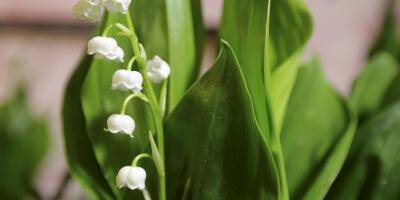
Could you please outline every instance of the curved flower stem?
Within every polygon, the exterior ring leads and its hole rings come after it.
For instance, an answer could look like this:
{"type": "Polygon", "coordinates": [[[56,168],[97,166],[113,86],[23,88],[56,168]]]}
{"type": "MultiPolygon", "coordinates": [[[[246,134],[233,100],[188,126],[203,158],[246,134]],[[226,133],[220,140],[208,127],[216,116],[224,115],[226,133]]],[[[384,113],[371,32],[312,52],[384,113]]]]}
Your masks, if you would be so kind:
{"type": "Polygon", "coordinates": [[[120,114],[121,113],[123,115],[125,114],[127,105],[131,99],[135,98],[136,97],[137,97],[144,101],[145,102],[149,103],[149,101],[147,97],[143,94],[139,92],[140,93],[133,93],[128,96],[124,101],[122,106],[120,114]]]}
{"type": "Polygon", "coordinates": [[[112,25],[107,26],[105,30],[103,31],[102,36],[105,37],[109,34],[108,33],[113,26],[114,26],[114,24],[110,24],[112,25]]]}
{"type": "Polygon", "coordinates": [[[133,64],[136,59],[136,56],[133,56],[130,60],[127,65],[127,70],[130,71],[131,71],[132,67],[133,64]]]}
{"type": "Polygon", "coordinates": [[[137,155],[132,162],[131,166],[136,167],[139,160],[143,158],[152,158],[152,156],[150,154],[146,153],[142,153],[138,155],[137,155]]]}
{"type": "MultiPolygon", "coordinates": [[[[134,26],[129,11],[125,16],[128,27],[132,32],[130,39],[134,53],[137,58],[136,58],[139,70],[144,76],[143,77],[144,86],[146,95],[149,97],[149,102],[152,112],[154,118],[156,131],[157,135],[157,142],[158,148],[162,162],[164,162],[164,139],[163,120],[161,112],[158,105],[157,98],[153,89],[152,85],[150,81],[146,75],[146,61],[140,55],[140,49],[138,39],[134,29],[134,26]]],[[[166,200],[166,183],[165,174],[159,174],[159,200],[166,200]]]]}

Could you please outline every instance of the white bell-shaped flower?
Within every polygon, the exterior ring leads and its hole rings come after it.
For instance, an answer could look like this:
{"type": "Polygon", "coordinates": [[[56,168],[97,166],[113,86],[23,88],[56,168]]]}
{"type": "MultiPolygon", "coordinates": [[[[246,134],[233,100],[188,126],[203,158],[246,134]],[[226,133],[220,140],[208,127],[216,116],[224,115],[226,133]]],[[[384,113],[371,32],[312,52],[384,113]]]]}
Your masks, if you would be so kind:
{"type": "Polygon", "coordinates": [[[132,190],[138,189],[141,190],[145,189],[146,172],[143,168],[139,167],[126,166],[122,168],[121,168],[118,173],[116,179],[116,183],[119,188],[126,187],[127,187],[132,190]]]}
{"type": "Polygon", "coordinates": [[[107,131],[111,132],[112,133],[122,133],[130,135],[132,137],[133,132],[135,129],[135,123],[133,119],[128,115],[117,114],[113,114],[107,118],[107,131]]]}
{"type": "Polygon", "coordinates": [[[79,0],[75,5],[73,8],[74,17],[79,20],[83,20],[88,21],[93,23],[98,21],[101,19],[104,9],[104,8],[102,4],[102,0],[79,0]]]}
{"type": "Polygon", "coordinates": [[[88,41],[88,47],[87,54],[90,55],[94,55],[95,57],[100,59],[105,58],[110,60],[114,60],[117,59],[122,62],[123,62],[124,54],[123,50],[118,45],[115,39],[107,37],[97,36],[88,41]]]}
{"type": "Polygon", "coordinates": [[[141,74],[140,73],[136,71],[124,70],[117,70],[114,74],[112,78],[112,89],[118,89],[123,91],[127,91],[131,90],[134,92],[140,92],[142,89],[143,78],[141,74]]]}
{"type": "Polygon", "coordinates": [[[150,81],[154,83],[159,83],[168,78],[170,74],[171,71],[169,66],[168,63],[163,60],[158,56],[155,56],[155,57],[147,62],[147,75],[150,81]]]}
{"type": "Polygon", "coordinates": [[[107,0],[106,5],[107,10],[112,13],[126,13],[128,12],[131,1],[132,0],[107,0]]]}

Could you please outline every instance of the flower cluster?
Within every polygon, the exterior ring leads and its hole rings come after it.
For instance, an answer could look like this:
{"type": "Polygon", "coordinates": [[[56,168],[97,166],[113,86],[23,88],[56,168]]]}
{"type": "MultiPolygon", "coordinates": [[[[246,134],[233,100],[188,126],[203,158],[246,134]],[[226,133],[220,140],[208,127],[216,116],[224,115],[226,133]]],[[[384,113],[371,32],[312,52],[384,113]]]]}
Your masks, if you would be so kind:
{"type": "MultiPolygon", "coordinates": [[[[158,84],[169,78],[171,71],[169,65],[157,55],[148,61],[144,47],[138,41],[132,25],[129,9],[131,0],[79,0],[74,8],[74,14],[77,19],[93,22],[98,22],[105,10],[111,13],[117,13],[124,14],[128,22],[129,28],[120,23],[110,25],[106,28],[101,36],[97,36],[89,40],[87,44],[87,55],[94,55],[94,58],[124,63],[124,50],[119,46],[117,41],[113,38],[108,36],[108,31],[114,27],[119,29],[121,35],[129,37],[132,43],[134,54],[127,64],[125,65],[125,69],[117,69],[112,76],[111,90],[128,91],[132,93],[124,99],[120,113],[116,113],[109,116],[107,120],[107,131],[114,134],[122,133],[133,137],[136,125],[134,119],[125,113],[126,108],[130,100],[134,98],[139,98],[144,101],[151,104],[152,112],[161,112],[157,105],[151,83],[158,84]],[[136,61],[138,71],[131,70],[136,61]],[[152,101],[145,95],[150,94],[152,101]],[[145,90],[146,94],[142,93],[143,89],[145,90]],[[147,88],[143,88],[144,84],[147,88]]],[[[132,190],[138,189],[142,191],[145,198],[149,195],[145,187],[146,171],[142,168],[137,166],[137,162],[142,158],[146,157],[151,158],[152,156],[146,153],[141,153],[134,158],[131,166],[122,167],[119,171],[116,178],[116,183],[119,188],[126,187],[132,190]]],[[[153,159],[158,170],[159,175],[164,174],[163,164],[158,151],[152,151],[157,154],[157,159],[153,159]]],[[[152,138],[151,143],[152,147],[158,148],[152,138]]],[[[164,83],[163,87],[167,86],[164,83]]]]}
{"type": "Polygon", "coordinates": [[[79,0],[75,5],[73,9],[75,19],[83,20],[91,22],[96,22],[100,20],[103,13],[105,9],[110,12],[113,13],[124,13],[128,12],[129,6],[131,2],[131,0],[79,0]]]}

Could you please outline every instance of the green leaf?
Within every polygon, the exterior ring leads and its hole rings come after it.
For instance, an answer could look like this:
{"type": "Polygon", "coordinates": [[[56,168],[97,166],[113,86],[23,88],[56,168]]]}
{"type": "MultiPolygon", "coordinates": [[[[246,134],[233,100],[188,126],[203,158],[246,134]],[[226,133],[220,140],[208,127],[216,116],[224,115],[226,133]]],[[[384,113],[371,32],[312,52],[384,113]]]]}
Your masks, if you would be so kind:
{"type": "MultiPolygon", "coordinates": [[[[394,11],[396,0],[387,0],[385,13],[384,20],[382,25],[382,29],[370,51],[369,56],[373,57],[382,52],[386,52],[391,54],[395,58],[397,62],[400,62],[400,35],[398,30],[396,27],[396,20],[394,15],[394,11]]],[[[389,88],[385,92],[380,109],[383,109],[391,105],[396,102],[400,99],[400,90],[397,89],[400,87],[400,74],[398,74],[396,78],[392,81],[389,88]]],[[[396,66],[400,67],[400,65],[396,66]]]]}
{"type": "Polygon", "coordinates": [[[267,35],[269,36],[265,43],[265,52],[264,67],[266,91],[270,98],[270,108],[272,110],[275,133],[279,135],[284,118],[286,108],[293,86],[295,82],[299,64],[303,50],[312,33],[312,18],[307,8],[302,0],[289,0],[277,1],[271,0],[270,17],[268,25],[267,35]]]}
{"type": "Polygon", "coordinates": [[[20,89],[15,97],[0,107],[0,175],[1,179],[0,184],[0,199],[31,199],[40,198],[35,190],[33,183],[33,179],[38,166],[48,150],[49,144],[49,130],[47,122],[44,119],[35,117],[31,112],[28,107],[25,96],[25,90],[20,89]]]}
{"type": "Polygon", "coordinates": [[[67,159],[73,178],[79,182],[90,199],[110,199],[114,196],[103,175],[99,165],[95,157],[94,152],[87,134],[85,120],[81,104],[81,87],[88,70],[92,62],[92,58],[89,56],[85,56],[80,64],[70,79],[65,92],[63,106],[63,113],[62,111],[64,130],[64,136],[65,148],[67,159]]]}
{"type": "Polygon", "coordinates": [[[220,37],[228,41],[232,46],[236,53],[252,97],[254,101],[257,118],[265,135],[268,135],[268,122],[265,93],[266,91],[270,96],[272,105],[270,107],[275,109],[273,118],[275,119],[278,133],[280,124],[283,119],[287,100],[296,77],[297,68],[301,53],[304,46],[311,34],[312,27],[311,22],[311,16],[301,0],[285,0],[281,1],[251,0],[247,1],[235,0],[225,0],[222,24],[220,32],[220,37]],[[271,3],[270,14],[269,13],[269,3],[271,3]]]}
{"type": "Polygon", "coordinates": [[[239,62],[247,85],[253,101],[257,120],[264,135],[269,139],[269,126],[265,94],[263,74],[264,42],[265,42],[268,7],[268,1],[264,0],[250,0],[246,1],[238,0],[224,0],[223,14],[220,31],[220,37],[228,42],[232,47],[236,53],[239,62]]]}
{"type": "Polygon", "coordinates": [[[357,112],[360,117],[364,119],[367,118],[379,110],[383,103],[384,98],[385,94],[393,80],[399,75],[399,70],[398,65],[395,59],[390,54],[386,53],[380,53],[373,57],[370,62],[362,71],[358,76],[353,86],[351,97],[351,103],[357,112]]]}
{"type": "MultiPolygon", "coordinates": [[[[199,73],[201,67],[204,48],[205,45],[204,42],[206,38],[206,32],[205,27],[203,21],[202,11],[201,0],[191,0],[191,6],[193,21],[192,25],[193,25],[194,34],[196,46],[196,65],[197,69],[196,69],[199,73]]],[[[198,74],[197,75],[196,73],[194,78],[197,78],[198,74]]]]}
{"type": "Polygon", "coordinates": [[[380,113],[361,126],[357,133],[348,158],[338,178],[334,184],[328,195],[329,199],[386,199],[384,200],[398,199],[400,194],[399,186],[400,182],[400,159],[399,155],[400,147],[400,102],[397,102],[380,113]]]}
{"type": "Polygon", "coordinates": [[[278,176],[270,148],[266,142],[266,138],[262,135],[255,117],[253,103],[238,62],[231,47],[226,42],[222,42],[222,48],[215,64],[202,78],[193,85],[173,112],[167,119],[165,124],[166,130],[166,148],[168,194],[170,199],[180,199],[184,192],[190,194],[189,199],[277,199],[279,194],[278,176]],[[183,188],[188,188],[185,192],[183,188]]]}
{"type": "Polygon", "coordinates": [[[284,156],[290,194],[292,198],[299,199],[323,199],[329,188],[342,166],[351,144],[355,130],[356,122],[355,116],[348,106],[329,85],[324,76],[317,61],[314,60],[300,69],[293,91],[289,101],[284,125],[282,131],[281,139],[284,156]]]}
{"type": "Polygon", "coordinates": [[[238,0],[224,0],[223,18],[220,33],[220,37],[228,41],[236,53],[252,98],[254,103],[256,118],[260,126],[262,133],[270,142],[279,171],[281,190],[282,195],[287,195],[287,189],[284,171],[283,161],[279,139],[280,130],[282,125],[287,104],[295,80],[302,51],[312,31],[312,21],[309,13],[302,0],[250,0],[246,1],[238,0]]]}
{"type": "MultiPolygon", "coordinates": [[[[200,27],[202,23],[200,13],[195,13],[192,16],[191,1],[183,0],[155,0],[153,1],[136,1],[134,7],[134,19],[137,23],[137,28],[139,39],[144,45],[148,54],[149,59],[155,55],[159,55],[169,63],[171,67],[171,75],[169,79],[167,113],[171,112],[186,91],[195,80],[197,78],[200,64],[199,63],[200,50],[202,43],[200,39],[203,30],[196,28],[196,35],[194,31],[195,27],[200,27]]],[[[194,6],[197,3],[193,0],[194,6]]]]}

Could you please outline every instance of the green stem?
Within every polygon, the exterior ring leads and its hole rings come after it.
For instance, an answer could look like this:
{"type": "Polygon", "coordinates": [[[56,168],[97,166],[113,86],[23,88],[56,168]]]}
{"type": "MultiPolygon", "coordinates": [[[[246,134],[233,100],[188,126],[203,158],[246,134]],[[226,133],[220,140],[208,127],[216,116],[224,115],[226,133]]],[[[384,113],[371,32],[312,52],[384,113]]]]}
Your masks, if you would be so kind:
{"type": "Polygon", "coordinates": [[[150,154],[146,153],[142,153],[138,155],[137,155],[132,162],[131,166],[136,167],[139,160],[143,158],[151,158],[152,156],[150,154]]]}
{"type": "Polygon", "coordinates": [[[277,144],[277,148],[275,152],[276,152],[277,156],[276,155],[278,174],[279,172],[280,183],[281,187],[280,188],[281,192],[280,193],[280,199],[284,200],[288,200],[289,199],[289,195],[286,173],[283,154],[280,142],[280,140],[277,144]]]}
{"type": "Polygon", "coordinates": [[[167,89],[168,82],[166,79],[162,84],[162,86],[160,94],[159,104],[161,111],[162,116],[164,117],[166,109],[166,105],[167,89]]]}
{"type": "Polygon", "coordinates": [[[112,24],[110,25],[103,31],[102,36],[105,37],[107,36],[109,31],[114,25],[115,24],[112,24]]]}
{"type": "Polygon", "coordinates": [[[137,97],[144,101],[145,102],[149,103],[149,101],[147,97],[143,94],[139,92],[140,93],[133,93],[126,97],[126,99],[125,99],[121,108],[121,110],[120,114],[124,115],[126,113],[126,109],[127,105],[131,99],[135,98],[136,97],[137,97]]]}
{"type": "Polygon", "coordinates": [[[147,189],[146,188],[142,190],[142,193],[145,200],[151,200],[151,197],[147,189]]]}
{"type": "Polygon", "coordinates": [[[127,70],[130,71],[131,71],[132,67],[133,64],[136,59],[136,56],[133,56],[130,60],[127,65],[127,70]]]}
{"type": "MultiPolygon", "coordinates": [[[[158,149],[162,160],[164,163],[164,135],[162,118],[161,111],[158,106],[157,98],[154,91],[151,83],[146,75],[146,65],[144,59],[140,55],[140,50],[137,36],[135,32],[133,23],[129,12],[125,15],[128,27],[132,32],[130,39],[134,53],[137,57],[137,62],[139,70],[144,76],[143,77],[145,92],[149,98],[149,102],[155,122],[157,137],[158,149]]],[[[159,200],[166,200],[166,183],[165,174],[159,174],[159,200]]]]}

